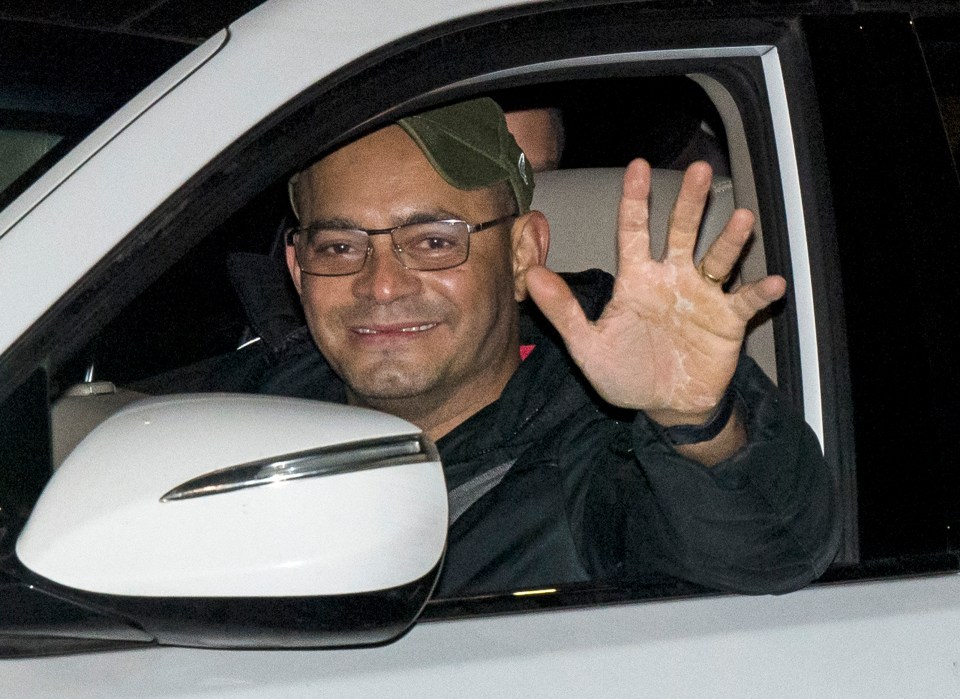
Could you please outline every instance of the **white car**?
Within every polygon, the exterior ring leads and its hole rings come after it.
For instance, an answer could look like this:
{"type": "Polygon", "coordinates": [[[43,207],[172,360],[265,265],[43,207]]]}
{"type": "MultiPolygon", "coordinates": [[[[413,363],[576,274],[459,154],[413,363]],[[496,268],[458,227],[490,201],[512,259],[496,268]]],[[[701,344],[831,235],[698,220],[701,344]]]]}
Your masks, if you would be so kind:
{"type": "MultiPolygon", "coordinates": [[[[955,696],[960,693],[960,585],[958,547],[960,477],[953,461],[960,409],[954,317],[958,303],[960,188],[955,161],[960,139],[960,12],[953,3],[885,3],[881,13],[842,3],[589,3],[385,0],[379,3],[269,0],[196,48],[64,154],[39,125],[24,125],[0,82],[0,136],[21,161],[0,171],[0,349],[0,657],[0,696],[830,696],[955,696]],[[568,131],[562,167],[539,178],[536,204],[548,212],[559,241],[548,262],[558,268],[611,265],[611,246],[578,235],[617,199],[615,184],[627,159],[644,154],[666,172],[706,154],[720,173],[713,192],[714,219],[735,204],[758,212],[757,239],[739,271],[746,280],[774,271],[789,279],[788,298],[751,331],[746,347],[805,415],[835,472],[845,518],[841,551],[822,581],[779,598],[721,595],[662,579],[620,587],[584,584],[455,599],[430,598],[447,538],[448,498],[438,453],[415,427],[389,415],[291,398],[219,394],[138,396],[138,381],[270,338],[248,316],[228,277],[231,255],[268,254],[284,218],[285,183],[292,173],[344,141],[429,105],[487,93],[512,107],[561,106],[568,131]]],[[[676,173],[658,174],[666,193],[676,173]]]]}

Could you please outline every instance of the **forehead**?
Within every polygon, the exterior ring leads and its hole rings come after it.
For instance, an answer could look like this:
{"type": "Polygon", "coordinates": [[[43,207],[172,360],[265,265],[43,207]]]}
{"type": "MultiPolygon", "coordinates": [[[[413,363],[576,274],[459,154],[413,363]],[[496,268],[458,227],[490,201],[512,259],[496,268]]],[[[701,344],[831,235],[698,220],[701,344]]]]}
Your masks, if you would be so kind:
{"type": "Polygon", "coordinates": [[[370,228],[394,226],[412,213],[434,211],[454,214],[467,219],[497,213],[501,187],[472,190],[461,190],[449,184],[439,175],[413,140],[398,126],[392,125],[368,135],[331,153],[303,172],[298,180],[298,201],[303,222],[327,218],[344,218],[370,228]]]}

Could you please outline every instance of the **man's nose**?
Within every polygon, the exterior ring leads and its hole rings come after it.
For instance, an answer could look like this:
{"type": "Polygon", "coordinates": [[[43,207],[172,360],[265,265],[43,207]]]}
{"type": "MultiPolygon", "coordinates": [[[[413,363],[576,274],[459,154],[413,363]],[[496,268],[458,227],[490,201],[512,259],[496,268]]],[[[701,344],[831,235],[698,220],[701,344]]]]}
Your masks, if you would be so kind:
{"type": "Polygon", "coordinates": [[[363,268],[356,275],[353,289],[356,296],[371,299],[380,304],[386,304],[419,291],[420,287],[420,280],[416,272],[409,270],[402,265],[394,249],[390,235],[377,235],[370,238],[372,250],[363,268]]]}

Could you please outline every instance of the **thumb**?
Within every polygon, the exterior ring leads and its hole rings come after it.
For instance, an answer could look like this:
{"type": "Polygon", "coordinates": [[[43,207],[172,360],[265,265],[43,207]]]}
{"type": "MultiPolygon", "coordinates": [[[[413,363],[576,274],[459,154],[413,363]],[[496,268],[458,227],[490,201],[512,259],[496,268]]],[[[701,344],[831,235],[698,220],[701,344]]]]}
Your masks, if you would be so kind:
{"type": "Polygon", "coordinates": [[[535,266],[527,270],[526,281],[528,293],[541,311],[561,335],[573,355],[577,355],[573,347],[585,339],[592,324],[586,317],[579,303],[567,284],[559,275],[542,266],[535,266]]]}

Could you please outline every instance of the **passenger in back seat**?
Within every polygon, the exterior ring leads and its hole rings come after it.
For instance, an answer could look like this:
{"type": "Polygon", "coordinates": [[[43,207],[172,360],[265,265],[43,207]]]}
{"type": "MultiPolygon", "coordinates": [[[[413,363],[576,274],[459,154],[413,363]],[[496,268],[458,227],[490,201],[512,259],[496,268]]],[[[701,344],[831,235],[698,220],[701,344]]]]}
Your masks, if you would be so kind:
{"type": "Polygon", "coordinates": [[[783,592],[803,586],[824,572],[839,544],[839,523],[833,482],[814,435],[740,349],[746,322],[785,291],[784,279],[771,276],[728,293],[722,287],[751,231],[752,215],[739,210],[698,268],[691,256],[711,174],[704,163],[690,168],[673,213],[668,254],[662,262],[650,260],[646,237],[649,166],[637,160],[626,171],[620,217],[620,271],[617,280],[595,271],[562,279],[544,267],[550,231],[542,214],[529,210],[534,177],[495,103],[481,98],[410,117],[342,147],[300,173],[291,183],[292,200],[301,224],[288,236],[287,263],[308,323],[270,346],[257,345],[205,367],[205,388],[257,391],[347,402],[390,412],[415,423],[438,444],[450,492],[451,524],[439,595],[481,594],[574,582],[669,578],[708,588],[753,593],[783,592]]]}
{"type": "Polygon", "coordinates": [[[558,169],[565,143],[565,134],[561,109],[554,107],[536,107],[536,108],[512,110],[504,113],[508,129],[527,158],[534,173],[558,169]]]}
{"type": "Polygon", "coordinates": [[[652,148],[650,163],[657,169],[682,170],[695,161],[708,161],[716,175],[730,176],[730,165],[722,134],[716,134],[711,124],[720,127],[720,120],[702,89],[688,78],[659,78],[652,83],[636,79],[622,79],[612,84],[603,81],[561,86],[525,86],[496,91],[492,96],[504,110],[508,127],[536,173],[564,167],[581,168],[625,166],[624,154],[636,149],[642,152],[652,148]],[[570,142],[569,153],[567,147],[568,131],[570,142]]]}

